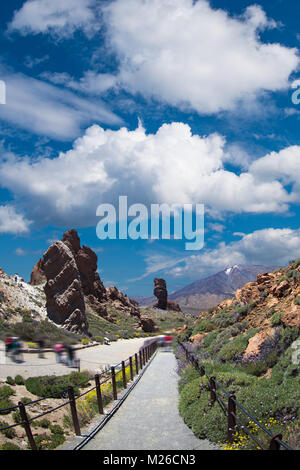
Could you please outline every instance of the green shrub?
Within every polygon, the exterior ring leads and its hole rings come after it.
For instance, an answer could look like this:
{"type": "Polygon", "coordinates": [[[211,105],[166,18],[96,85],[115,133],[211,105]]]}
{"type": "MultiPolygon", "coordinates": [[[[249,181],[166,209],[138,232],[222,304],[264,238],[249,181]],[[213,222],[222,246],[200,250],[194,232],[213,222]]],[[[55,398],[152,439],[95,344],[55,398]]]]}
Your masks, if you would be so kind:
{"type": "MultiPolygon", "coordinates": [[[[34,377],[28,378],[25,382],[26,389],[31,393],[37,396],[41,397],[45,397],[51,395],[58,394],[54,397],[60,398],[66,395],[66,390],[69,386],[73,386],[73,387],[89,378],[88,374],[84,372],[72,372],[71,374],[62,376],[48,376],[34,377]]],[[[78,395],[78,391],[75,386],[74,392],[78,395]]],[[[88,386],[88,381],[87,383],[83,386],[88,386]]]]}
{"type": "Polygon", "coordinates": [[[200,333],[209,332],[214,331],[212,330],[216,329],[216,324],[213,320],[201,319],[200,319],[195,326],[193,330],[193,335],[200,333]]]}
{"type": "Polygon", "coordinates": [[[15,378],[15,384],[18,385],[24,385],[24,380],[22,376],[21,375],[17,375],[15,378]]]}
{"type": "MultiPolygon", "coordinates": [[[[14,428],[10,428],[2,431],[1,432],[4,436],[10,439],[14,438],[16,435],[15,429],[14,428]]],[[[10,424],[4,421],[0,421],[0,428],[4,428],[9,425],[10,424]]]]}
{"type": "Polygon", "coordinates": [[[50,425],[50,427],[49,428],[52,434],[62,434],[63,436],[64,432],[62,428],[60,427],[62,426],[57,425],[50,425]]]}
{"type": "Polygon", "coordinates": [[[1,450],[10,451],[10,450],[14,451],[16,450],[20,450],[22,449],[18,446],[9,442],[4,443],[1,447],[1,450]]]}
{"type": "Polygon", "coordinates": [[[27,404],[31,402],[32,401],[31,398],[24,396],[26,397],[22,397],[20,401],[25,404],[27,404]]]}
{"type": "Polygon", "coordinates": [[[289,281],[288,277],[286,276],[281,277],[277,282],[277,285],[281,284],[283,281],[289,281]]]}
{"type": "Polygon", "coordinates": [[[51,423],[50,421],[44,418],[40,420],[35,420],[32,422],[32,426],[35,427],[39,427],[44,428],[46,429],[50,427],[51,423]]]}
{"type": "Polygon", "coordinates": [[[240,335],[231,341],[227,342],[221,349],[218,356],[222,361],[233,361],[239,358],[243,354],[247,347],[249,339],[255,334],[256,330],[253,330],[244,335],[240,335]]]}
{"type": "Polygon", "coordinates": [[[15,394],[15,392],[7,385],[3,385],[5,386],[0,387],[0,414],[1,415],[9,414],[10,413],[9,409],[8,411],[1,411],[2,410],[9,408],[14,406],[14,404],[10,399],[11,396],[15,394]]]}
{"type": "Polygon", "coordinates": [[[12,415],[14,423],[21,423],[22,421],[22,420],[19,409],[15,410],[17,411],[14,411],[12,415]]]}
{"type": "Polygon", "coordinates": [[[9,376],[8,376],[6,380],[6,383],[9,385],[14,386],[15,384],[15,382],[13,378],[9,376]]]}
{"type": "Polygon", "coordinates": [[[281,324],[283,312],[275,312],[271,318],[271,322],[272,326],[277,326],[281,324]]]}

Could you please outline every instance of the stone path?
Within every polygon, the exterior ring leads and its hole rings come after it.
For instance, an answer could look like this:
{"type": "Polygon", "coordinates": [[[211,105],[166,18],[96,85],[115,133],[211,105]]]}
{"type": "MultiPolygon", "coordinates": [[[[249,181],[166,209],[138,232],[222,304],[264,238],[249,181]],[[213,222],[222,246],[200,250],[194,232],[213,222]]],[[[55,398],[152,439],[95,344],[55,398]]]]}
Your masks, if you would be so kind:
{"type": "Polygon", "coordinates": [[[172,352],[160,351],[154,359],[136,386],[116,413],[98,434],[85,446],[83,450],[212,450],[218,448],[208,441],[197,439],[181,418],[178,411],[178,376],[176,372],[176,360],[172,352]]]}
{"type": "MultiPolygon", "coordinates": [[[[80,358],[81,370],[99,371],[106,366],[116,364],[132,355],[136,353],[143,344],[146,338],[135,338],[137,339],[119,340],[108,345],[101,345],[77,351],[77,357],[80,358]]],[[[37,354],[29,353],[23,355],[24,362],[20,364],[14,363],[10,358],[6,358],[4,352],[4,343],[0,341],[0,379],[5,380],[8,375],[14,377],[18,374],[25,378],[42,375],[62,375],[70,373],[74,369],[70,369],[66,366],[61,364],[56,364],[55,353],[45,353],[45,359],[40,359],[37,354]]]]}

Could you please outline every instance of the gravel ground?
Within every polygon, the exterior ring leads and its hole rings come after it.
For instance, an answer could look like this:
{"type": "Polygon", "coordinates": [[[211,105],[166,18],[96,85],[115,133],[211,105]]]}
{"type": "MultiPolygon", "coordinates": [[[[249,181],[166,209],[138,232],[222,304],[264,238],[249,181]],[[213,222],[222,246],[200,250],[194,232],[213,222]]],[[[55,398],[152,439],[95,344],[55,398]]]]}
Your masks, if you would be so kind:
{"type": "Polygon", "coordinates": [[[176,372],[176,360],[172,352],[159,352],[141,379],[117,412],[98,434],[85,446],[83,450],[206,450],[218,449],[215,445],[206,440],[197,439],[181,418],[178,409],[178,376],[176,372]]]}
{"type": "MultiPolygon", "coordinates": [[[[100,371],[107,366],[115,364],[127,358],[137,352],[139,348],[143,345],[145,338],[136,338],[127,340],[119,340],[108,345],[101,345],[77,351],[77,356],[80,360],[81,370],[88,370],[92,372],[100,371]]],[[[4,343],[0,342],[0,380],[5,380],[7,376],[15,377],[18,373],[24,378],[43,375],[63,375],[68,373],[73,370],[61,364],[56,364],[55,353],[45,353],[45,359],[40,359],[37,354],[23,354],[23,362],[19,364],[14,363],[10,358],[6,358],[4,352],[4,343]]]]}

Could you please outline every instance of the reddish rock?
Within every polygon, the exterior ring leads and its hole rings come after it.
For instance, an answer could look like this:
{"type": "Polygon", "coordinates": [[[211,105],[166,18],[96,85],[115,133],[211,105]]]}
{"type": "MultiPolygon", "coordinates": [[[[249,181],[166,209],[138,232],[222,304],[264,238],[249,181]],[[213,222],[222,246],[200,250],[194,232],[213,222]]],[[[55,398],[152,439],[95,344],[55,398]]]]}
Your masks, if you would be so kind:
{"type": "Polygon", "coordinates": [[[74,254],[75,254],[79,251],[80,247],[80,239],[76,230],[72,229],[67,231],[66,231],[63,236],[62,240],[69,248],[72,252],[74,254]]]}
{"type": "Polygon", "coordinates": [[[256,334],[255,336],[249,339],[248,345],[244,353],[244,359],[259,355],[263,347],[265,342],[271,338],[273,338],[275,334],[275,328],[270,328],[256,334]]]}
{"type": "Polygon", "coordinates": [[[39,285],[45,283],[47,279],[46,278],[43,267],[43,260],[41,259],[40,258],[34,267],[31,274],[30,284],[33,285],[39,285]]]}
{"type": "Polygon", "coordinates": [[[192,335],[189,339],[190,342],[195,343],[199,343],[203,342],[203,340],[208,333],[204,333],[202,334],[197,334],[193,336],[192,335]]]}
{"type": "Polygon", "coordinates": [[[129,298],[115,287],[110,287],[106,289],[101,280],[97,271],[97,265],[98,261],[96,253],[91,249],[85,246],[80,247],[80,240],[76,230],[68,230],[63,236],[62,240],[52,244],[45,254],[43,259],[38,261],[32,272],[32,283],[37,284],[42,280],[47,281],[44,289],[46,294],[47,302],[47,310],[49,318],[71,331],[81,332],[86,330],[87,326],[85,311],[87,305],[100,316],[110,321],[116,320],[108,311],[115,309],[117,314],[133,315],[140,319],[140,311],[136,302],[132,302],[129,298]]]}
{"type": "Polygon", "coordinates": [[[288,281],[282,281],[279,285],[274,287],[271,292],[272,292],[273,295],[277,297],[281,297],[289,291],[291,290],[290,287],[290,285],[288,281]]]}
{"type": "Polygon", "coordinates": [[[81,247],[75,255],[75,258],[79,271],[81,279],[82,285],[83,290],[85,295],[92,295],[96,297],[98,301],[106,300],[106,290],[101,280],[97,271],[97,263],[98,261],[96,253],[91,249],[85,246],[81,247]]]}
{"type": "Polygon", "coordinates": [[[43,258],[43,270],[47,280],[44,290],[46,295],[46,307],[49,318],[55,322],[62,325],[70,331],[78,332],[85,332],[87,329],[87,322],[85,314],[85,304],[83,291],[81,285],[80,275],[76,263],[73,253],[66,244],[61,241],[57,241],[49,247],[43,258]]]}
{"type": "Polygon", "coordinates": [[[140,317],[140,311],[138,306],[136,304],[138,303],[132,303],[131,299],[129,299],[127,295],[123,293],[114,286],[113,286],[106,288],[107,303],[113,307],[121,312],[129,315],[134,316],[140,317]]]}
{"type": "Polygon", "coordinates": [[[175,330],[178,335],[182,334],[184,332],[188,329],[188,326],[186,324],[182,327],[181,327],[176,330],[175,330]]]}

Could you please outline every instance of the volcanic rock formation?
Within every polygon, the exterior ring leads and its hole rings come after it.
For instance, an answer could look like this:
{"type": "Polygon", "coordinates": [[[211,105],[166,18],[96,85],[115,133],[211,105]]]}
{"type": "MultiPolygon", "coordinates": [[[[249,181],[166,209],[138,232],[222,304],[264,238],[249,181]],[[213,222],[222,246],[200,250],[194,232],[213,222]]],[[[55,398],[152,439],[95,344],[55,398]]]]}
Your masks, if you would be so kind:
{"type": "Polygon", "coordinates": [[[31,274],[30,284],[35,286],[38,285],[45,283],[47,279],[46,278],[43,268],[43,260],[41,259],[40,258],[34,267],[33,270],[31,274]]]}
{"type": "Polygon", "coordinates": [[[115,287],[105,288],[97,271],[97,255],[92,249],[80,245],[80,240],[76,230],[68,230],[63,236],[62,241],[58,241],[51,245],[42,259],[37,262],[33,269],[31,276],[31,285],[37,285],[47,281],[44,288],[47,300],[47,310],[49,318],[71,331],[79,333],[87,331],[87,323],[85,311],[87,306],[99,315],[110,321],[114,321],[108,312],[113,308],[119,313],[129,316],[136,316],[141,327],[140,311],[136,303],[132,301],[124,294],[115,287]]]}
{"type": "Polygon", "coordinates": [[[47,282],[44,289],[46,296],[46,307],[49,318],[56,323],[64,326],[67,330],[78,333],[87,332],[87,322],[85,314],[85,304],[84,295],[81,283],[80,274],[73,254],[69,247],[61,241],[57,241],[49,247],[43,258],[43,271],[47,279],[47,282]]]}
{"type": "Polygon", "coordinates": [[[181,311],[179,304],[173,301],[168,301],[168,295],[167,291],[166,282],[164,279],[160,278],[155,278],[154,281],[154,295],[157,297],[158,301],[153,307],[158,308],[164,310],[170,310],[181,311]]]}

